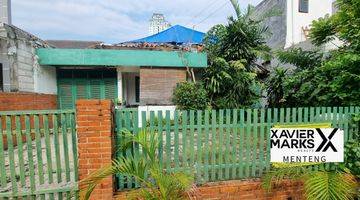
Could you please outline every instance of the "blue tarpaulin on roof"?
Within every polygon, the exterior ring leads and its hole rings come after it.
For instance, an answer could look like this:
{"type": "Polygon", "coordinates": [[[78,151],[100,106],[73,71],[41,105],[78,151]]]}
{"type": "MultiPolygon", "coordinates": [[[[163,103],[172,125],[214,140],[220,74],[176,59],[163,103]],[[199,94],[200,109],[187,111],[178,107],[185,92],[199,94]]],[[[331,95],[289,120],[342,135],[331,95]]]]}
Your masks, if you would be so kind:
{"type": "Polygon", "coordinates": [[[197,31],[193,29],[187,28],[183,26],[179,25],[175,25],[159,33],[143,38],[135,40],[128,42],[137,43],[171,43],[182,44],[186,43],[195,44],[201,44],[205,35],[205,33],[197,31]]]}

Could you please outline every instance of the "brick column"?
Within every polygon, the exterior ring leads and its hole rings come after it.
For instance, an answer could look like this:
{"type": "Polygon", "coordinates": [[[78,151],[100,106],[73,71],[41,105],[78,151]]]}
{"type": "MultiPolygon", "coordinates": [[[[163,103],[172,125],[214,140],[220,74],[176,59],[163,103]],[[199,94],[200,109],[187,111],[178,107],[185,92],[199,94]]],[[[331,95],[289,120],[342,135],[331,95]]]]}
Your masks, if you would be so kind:
{"type": "MultiPolygon", "coordinates": [[[[78,138],[79,166],[79,180],[81,181],[94,171],[100,168],[111,164],[113,152],[113,126],[112,115],[113,105],[111,100],[78,100],[76,104],[76,119],[78,138]]],[[[108,177],[92,192],[91,199],[98,200],[103,200],[112,199],[114,190],[114,184],[113,177],[108,177]]]]}

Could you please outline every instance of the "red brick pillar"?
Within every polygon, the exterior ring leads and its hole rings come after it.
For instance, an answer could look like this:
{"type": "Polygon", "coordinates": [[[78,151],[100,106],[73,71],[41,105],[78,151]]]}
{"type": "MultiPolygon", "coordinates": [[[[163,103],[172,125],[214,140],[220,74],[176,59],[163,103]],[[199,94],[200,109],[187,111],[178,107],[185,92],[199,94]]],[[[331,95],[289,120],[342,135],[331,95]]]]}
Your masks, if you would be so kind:
{"type": "MultiPolygon", "coordinates": [[[[113,105],[111,100],[78,100],[76,104],[76,118],[78,138],[79,166],[79,177],[80,181],[87,177],[92,172],[100,168],[111,164],[113,152],[113,126],[112,115],[113,105]]],[[[114,190],[114,184],[113,177],[108,177],[92,192],[91,199],[98,200],[105,200],[112,199],[114,190]]]]}

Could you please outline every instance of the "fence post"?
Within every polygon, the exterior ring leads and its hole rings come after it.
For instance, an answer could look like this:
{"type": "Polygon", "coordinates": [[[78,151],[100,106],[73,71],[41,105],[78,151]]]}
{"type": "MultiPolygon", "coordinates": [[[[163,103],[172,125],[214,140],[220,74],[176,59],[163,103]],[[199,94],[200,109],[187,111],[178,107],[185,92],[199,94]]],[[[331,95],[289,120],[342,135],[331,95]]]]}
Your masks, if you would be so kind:
{"type": "MultiPolygon", "coordinates": [[[[94,171],[100,168],[111,164],[113,153],[113,119],[112,121],[113,113],[113,105],[111,100],[78,100],[76,104],[76,119],[78,138],[79,166],[79,180],[81,181],[94,171]]],[[[91,199],[102,200],[112,199],[114,191],[114,180],[112,176],[104,180],[101,184],[96,187],[91,196],[91,199]]],[[[82,188],[81,184],[78,188],[82,188]]]]}

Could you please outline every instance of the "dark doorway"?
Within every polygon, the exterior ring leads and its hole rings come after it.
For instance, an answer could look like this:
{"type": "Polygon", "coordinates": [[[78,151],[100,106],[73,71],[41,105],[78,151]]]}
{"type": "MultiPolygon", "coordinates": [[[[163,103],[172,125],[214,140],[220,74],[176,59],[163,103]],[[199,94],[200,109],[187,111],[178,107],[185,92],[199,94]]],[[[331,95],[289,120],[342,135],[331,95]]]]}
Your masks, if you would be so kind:
{"type": "Polygon", "coordinates": [[[138,104],[140,101],[140,78],[141,77],[137,76],[135,78],[135,100],[138,104]]]}
{"type": "Polygon", "coordinates": [[[3,89],[3,66],[1,62],[0,65],[0,91],[3,91],[4,87],[3,89]]]}

